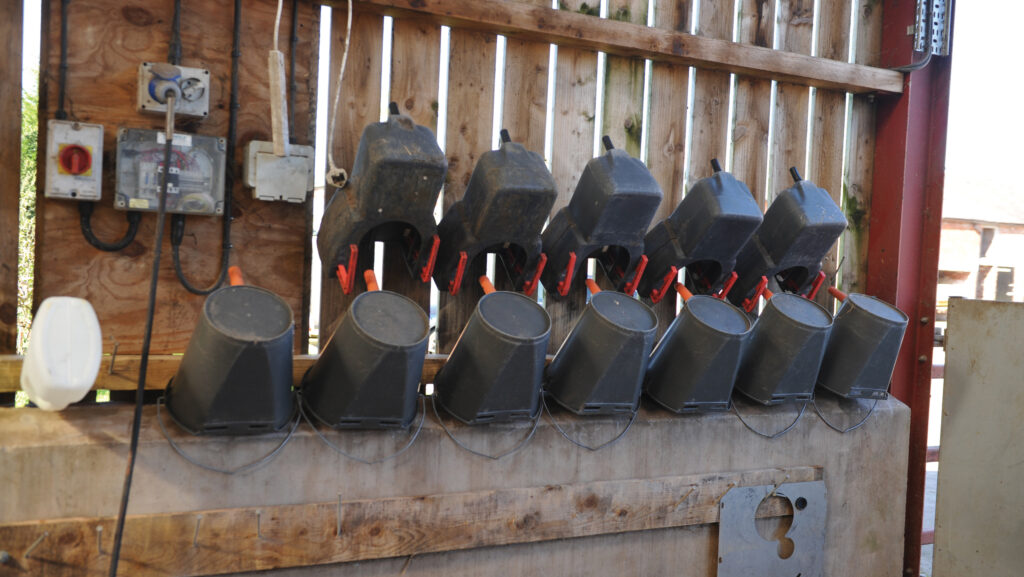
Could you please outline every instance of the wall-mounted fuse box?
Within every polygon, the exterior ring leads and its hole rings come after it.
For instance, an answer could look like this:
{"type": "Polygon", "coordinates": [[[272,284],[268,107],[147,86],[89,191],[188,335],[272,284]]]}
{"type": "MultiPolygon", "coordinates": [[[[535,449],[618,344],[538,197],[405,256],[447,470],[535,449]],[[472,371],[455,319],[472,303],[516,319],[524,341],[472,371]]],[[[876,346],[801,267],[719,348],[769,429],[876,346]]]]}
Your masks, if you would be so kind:
{"type": "Polygon", "coordinates": [[[138,112],[161,114],[166,113],[166,101],[164,93],[170,83],[177,85],[180,96],[176,102],[175,115],[205,118],[209,113],[210,83],[211,74],[208,70],[161,63],[142,62],[139,66],[137,96],[138,112]]]}
{"type": "Polygon", "coordinates": [[[97,201],[101,199],[103,125],[60,120],[48,120],[48,128],[46,165],[46,176],[44,194],[47,198],[64,198],[82,200],[97,201]]]}
{"type": "Polygon", "coordinates": [[[264,141],[251,141],[247,144],[244,165],[244,177],[246,186],[253,188],[253,198],[264,201],[277,201],[281,200],[294,203],[303,203],[314,187],[314,150],[312,146],[290,144],[288,156],[276,156],[273,151],[273,143],[264,141]]]}
{"type": "MultiPolygon", "coordinates": [[[[181,214],[218,215],[223,213],[226,140],[216,137],[177,133],[173,137],[167,196],[167,212],[181,214]]],[[[164,168],[165,134],[161,131],[141,129],[120,129],[118,133],[115,208],[126,210],[157,211],[164,168]]]]}

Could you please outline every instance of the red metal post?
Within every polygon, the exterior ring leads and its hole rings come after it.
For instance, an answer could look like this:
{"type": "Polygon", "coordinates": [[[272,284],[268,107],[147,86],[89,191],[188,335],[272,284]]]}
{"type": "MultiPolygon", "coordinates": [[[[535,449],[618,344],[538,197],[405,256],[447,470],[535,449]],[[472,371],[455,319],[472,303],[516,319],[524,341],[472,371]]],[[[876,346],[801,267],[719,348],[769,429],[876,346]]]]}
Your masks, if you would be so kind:
{"type": "MultiPolygon", "coordinates": [[[[892,393],[911,408],[911,421],[905,538],[904,575],[919,576],[922,529],[934,321],[949,96],[950,58],[933,56],[927,66],[906,76],[903,94],[878,97],[876,139],[867,272],[867,292],[897,305],[912,318],[893,377],[892,393]]],[[[883,6],[882,66],[891,67],[909,64],[917,57],[912,50],[913,36],[906,33],[915,20],[915,2],[907,0],[884,0],[883,6]]],[[[953,10],[951,0],[946,8],[953,10]]]]}

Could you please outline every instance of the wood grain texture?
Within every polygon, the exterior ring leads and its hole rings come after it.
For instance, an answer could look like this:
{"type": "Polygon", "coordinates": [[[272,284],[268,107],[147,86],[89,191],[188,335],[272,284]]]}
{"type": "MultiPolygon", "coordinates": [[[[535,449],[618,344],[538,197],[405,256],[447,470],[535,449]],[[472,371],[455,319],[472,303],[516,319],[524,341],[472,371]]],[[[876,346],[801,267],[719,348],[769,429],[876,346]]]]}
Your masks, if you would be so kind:
{"type": "MultiPolygon", "coordinates": [[[[848,129],[842,207],[850,225],[839,240],[843,247],[843,258],[840,273],[840,287],[848,292],[866,292],[867,254],[875,147],[876,104],[873,97],[866,95],[853,95],[848,129]]],[[[873,0],[857,0],[855,61],[870,65],[878,65],[880,61],[882,18],[881,4],[873,0]]]]}
{"type": "MultiPolygon", "coordinates": [[[[645,60],[640,58],[608,55],[605,60],[604,93],[601,134],[610,136],[616,147],[626,150],[631,156],[640,157],[641,143],[645,136],[643,122],[643,100],[645,73],[645,60]]],[[[608,18],[612,20],[646,26],[648,1],[644,0],[610,0],[608,4],[608,18]]]]}
{"type": "MultiPolygon", "coordinates": [[[[815,91],[811,130],[812,138],[809,173],[817,185],[827,190],[837,205],[842,206],[843,186],[843,165],[846,140],[845,130],[847,126],[847,94],[841,91],[819,89],[815,91]]],[[[816,54],[820,57],[846,61],[849,54],[851,0],[837,0],[819,4],[816,54]]],[[[822,269],[827,275],[826,284],[834,284],[838,271],[837,266],[841,259],[838,239],[822,261],[822,269]]],[[[828,307],[831,296],[822,289],[815,299],[819,304],[828,307]]]]}
{"type": "Polygon", "coordinates": [[[6,80],[0,84],[0,354],[16,351],[17,330],[19,206],[20,180],[21,118],[22,20],[23,4],[22,0],[10,0],[0,7],[0,77],[6,80]]]}
{"type": "MultiPolygon", "coordinates": [[[[689,66],[659,62],[653,62],[651,74],[647,166],[662,189],[663,199],[652,222],[652,228],[669,216],[681,200],[684,193],[684,178],[686,139],[686,128],[688,120],[687,98],[689,87],[689,66]]],[[[654,22],[655,27],[681,32],[689,32],[692,7],[690,1],[658,0],[655,4],[654,22]]],[[[663,334],[676,316],[677,300],[674,293],[655,305],[648,299],[641,299],[654,310],[659,320],[659,336],[663,334]]]]}
{"type": "MultiPolygon", "coordinates": [[[[595,134],[597,55],[594,51],[559,45],[557,57],[551,168],[558,192],[552,211],[552,215],[568,204],[586,164],[592,158],[595,134]]],[[[546,306],[552,322],[550,337],[549,353],[556,352],[575,324],[586,305],[586,266],[580,266],[567,296],[557,301],[548,296],[546,306]]],[[[573,0],[561,3],[562,11],[587,11],[589,5],[581,0],[573,0]]],[[[594,14],[584,16],[589,20],[601,20],[594,14]]],[[[587,255],[577,255],[584,260],[587,255]]]]}
{"type": "MultiPolygon", "coordinates": [[[[172,8],[171,0],[154,2],[101,0],[69,5],[68,110],[71,118],[105,125],[104,196],[93,216],[93,227],[100,238],[109,240],[121,236],[126,228],[124,213],[110,208],[113,195],[117,127],[161,129],[164,118],[135,112],[136,73],[140,61],[166,61],[172,8]]],[[[52,295],[70,295],[88,299],[95,308],[103,330],[105,350],[119,342],[121,352],[139,352],[141,345],[153,248],[155,214],[144,214],[135,241],[119,253],[98,252],[82,239],[75,202],[46,200],[38,195],[35,304],[52,295]]],[[[302,205],[256,202],[242,184],[241,173],[245,142],[253,139],[271,140],[266,62],[272,34],[242,32],[237,155],[233,164],[236,178],[232,262],[244,270],[248,282],[274,291],[288,302],[297,318],[309,316],[303,308],[303,277],[310,274],[304,258],[306,211],[302,205]]],[[[226,135],[229,103],[233,9],[230,3],[215,2],[192,5],[182,15],[183,64],[211,70],[210,116],[201,122],[182,118],[177,131],[218,136],[226,135]]],[[[194,327],[205,298],[187,293],[173,274],[168,238],[165,242],[152,347],[154,353],[183,351],[194,327]]],[[[312,141],[308,117],[316,92],[316,75],[310,72],[319,12],[304,3],[299,24],[296,63],[297,92],[294,96],[294,135],[298,144],[312,141]]],[[[189,217],[180,254],[186,274],[195,284],[207,284],[219,269],[221,225],[220,218],[189,217]]],[[[45,26],[48,36],[41,57],[40,119],[54,117],[59,56],[59,0],[51,0],[45,26]]],[[[274,0],[254,0],[243,4],[245,29],[272,31],[276,7],[274,0]]],[[[291,29],[291,11],[284,11],[282,30],[291,29]]],[[[40,135],[40,150],[45,150],[45,130],[40,135]]],[[[305,335],[296,335],[296,347],[305,341],[305,335]]]]}
{"type": "MultiPolygon", "coordinates": [[[[445,149],[449,164],[442,204],[445,212],[463,197],[473,170],[481,154],[491,150],[493,127],[494,74],[496,53],[496,35],[452,28],[450,38],[448,89],[447,141],[445,149]]],[[[445,290],[440,291],[438,318],[438,352],[446,353],[451,351],[483,292],[477,279],[486,272],[487,256],[482,253],[467,264],[461,289],[453,296],[445,290]]]]}
{"type": "MultiPolygon", "coordinates": [[[[736,76],[736,99],[734,114],[732,171],[735,177],[747,185],[762,211],[766,208],[768,189],[768,144],[770,123],[772,84],[770,80],[749,76],[736,76]]],[[[764,0],[740,0],[739,25],[739,39],[741,43],[771,48],[774,40],[774,17],[775,3],[764,0]]]]}
{"type": "MultiPolygon", "coordinates": [[[[688,189],[699,180],[712,174],[710,161],[715,158],[726,162],[729,123],[730,73],[697,68],[694,80],[694,97],[690,152],[688,189]]],[[[696,33],[702,37],[728,40],[732,38],[733,12],[720,2],[713,0],[701,0],[696,33]]]]}
{"type": "MultiPolygon", "coordinates": [[[[790,167],[796,167],[802,175],[806,173],[806,158],[810,91],[806,86],[787,82],[777,82],[770,157],[769,194],[768,205],[778,193],[792,185],[793,181],[789,174],[790,167]]],[[[776,33],[776,44],[780,50],[804,54],[811,54],[814,0],[779,0],[776,33]]]]}
{"type": "MultiPolygon", "coordinates": [[[[380,121],[380,100],[383,17],[355,10],[353,14],[352,31],[343,87],[337,111],[336,131],[333,142],[334,162],[347,171],[351,171],[361,135],[366,125],[380,121]]],[[[321,351],[347,311],[352,300],[366,289],[362,274],[357,274],[353,291],[350,295],[344,295],[334,271],[324,270],[321,280],[319,332],[319,343],[321,351]]],[[[345,42],[347,13],[345,9],[332,10],[330,56],[329,99],[332,105],[338,81],[338,73],[345,42]]],[[[373,252],[369,245],[361,247],[358,257],[357,270],[364,270],[373,266],[373,252]]],[[[347,194],[344,189],[332,193],[332,187],[326,186],[326,194],[347,194]]],[[[330,116],[333,105],[327,109],[330,116]]]]}
{"type": "MultiPolygon", "coordinates": [[[[498,490],[294,505],[196,511],[187,513],[128,516],[120,565],[136,576],[197,576],[387,558],[437,552],[716,523],[719,518],[719,501],[731,488],[822,480],[822,468],[798,467],[715,474],[607,481],[498,490]]],[[[41,571],[52,577],[104,575],[108,564],[102,537],[113,534],[115,518],[68,519],[0,525],[0,540],[12,551],[25,551],[44,532],[48,535],[27,558],[20,556],[14,574],[41,571]]],[[[758,511],[761,518],[786,516],[789,507],[775,503],[758,511]]]]}
{"type": "MultiPolygon", "coordinates": [[[[420,15],[446,25],[472,29],[626,56],[634,56],[809,85],[858,92],[902,92],[902,81],[899,74],[888,70],[836,62],[787,51],[775,51],[637,25],[589,17],[596,12],[596,3],[583,9],[582,2],[564,2],[562,11],[516,2],[493,2],[482,0],[363,0],[363,7],[393,16],[420,15]]],[[[342,0],[322,0],[325,5],[344,6],[342,0]]]]}

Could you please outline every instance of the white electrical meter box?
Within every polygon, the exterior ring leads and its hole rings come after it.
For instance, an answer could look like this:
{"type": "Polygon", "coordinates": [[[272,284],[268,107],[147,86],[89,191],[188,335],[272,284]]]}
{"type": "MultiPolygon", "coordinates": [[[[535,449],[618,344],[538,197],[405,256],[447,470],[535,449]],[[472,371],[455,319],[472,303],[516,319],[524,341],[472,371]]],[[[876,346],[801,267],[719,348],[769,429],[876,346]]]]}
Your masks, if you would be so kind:
{"type": "Polygon", "coordinates": [[[137,104],[139,112],[159,114],[166,114],[166,102],[163,93],[169,83],[178,85],[181,96],[176,102],[175,115],[204,118],[209,115],[210,80],[211,76],[208,70],[161,63],[144,62],[140,64],[138,75],[137,104]]]}
{"type": "MultiPolygon", "coordinates": [[[[167,193],[167,213],[202,215],[222,215],[225,190],[226,141],[222,138],[181,133],[175,133],[173,139],[167,193]]],[[[124,210],[157,211],[164,170],[166,137],[163,131],[140,129],[120,129],[118,133],[115,208],[124,210]]]]}
{"type": "Polygon", "coordinates": [[[276,156],[273,151],[273,143],[264,141],[251,141],[247,144],[244,165],[245,184],[252,189],[254,198],[264,201],[277,201],[281,200],[293,203],[303,203],[314,187],[314,147],[306,145],[289,145],[289,156],[276,156]]]}
{"type": "Polygon", "coordinates": [[[97,201],[101,198],[103,125],[51,119],[48,123],[46,164],[45,197],[97,201]]]}

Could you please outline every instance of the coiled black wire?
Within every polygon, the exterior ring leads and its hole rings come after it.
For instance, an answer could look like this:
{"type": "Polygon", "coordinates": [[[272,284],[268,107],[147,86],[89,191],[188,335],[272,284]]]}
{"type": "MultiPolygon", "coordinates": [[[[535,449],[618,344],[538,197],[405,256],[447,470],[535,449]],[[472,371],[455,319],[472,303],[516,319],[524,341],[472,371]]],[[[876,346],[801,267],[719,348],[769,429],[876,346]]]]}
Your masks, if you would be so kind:
{"type": "Polygon", "coordinates": [[[222,227],[221,266],[219,276],[213,284],[204,288],[194,286],[185,276],[181,263],[179,248],[184,237],[185,215],[173,215],[171,221],[171,239],[172,259],[176,275],[182,286],[192,294],[207,295],[221,287],[227,278],[232,246],[230,239],[233,205],[235,152],[237,131],[237,115],[240,108],[239,99],[239,72],[241,24],[241,0],[234,0],[234,12],[230,99],[229,110],[229,120],[226,151],[224,209],[222,227]]]}

